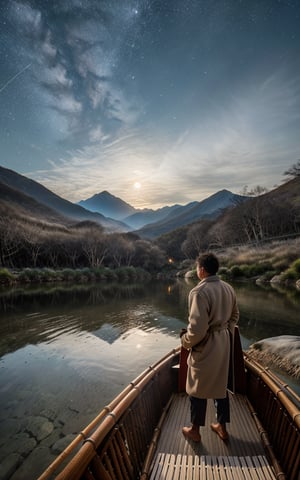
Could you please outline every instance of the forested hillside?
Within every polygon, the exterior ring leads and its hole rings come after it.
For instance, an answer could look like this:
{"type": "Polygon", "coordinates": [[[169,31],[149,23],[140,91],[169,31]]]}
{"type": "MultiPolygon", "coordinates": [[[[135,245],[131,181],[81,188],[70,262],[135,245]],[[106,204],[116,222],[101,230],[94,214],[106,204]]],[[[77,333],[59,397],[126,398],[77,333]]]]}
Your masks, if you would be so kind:
{"type": "Polygon", "coordinates": [[[300,235],[300,176],[295,178],[269,192],[241,202],[227,209],[218,218],[206,219],[184,226],[160,237],[155,241],[146,240],[133,233],[107,233],[101,225],[90,221],[77,222],[56,212],[48,207],[42,206],[31,197],[12,190],[7,186],[2,184],[0,200],[0,266],[13,269],[29,267],[50,268],[89,268],[130,266],[141,267],[150,271],[157,271],[177,261],[194,258],[200,251],[223,248],[234,245],[258,244],[276,238],[284,238],[300,235]],[[8,201],[12,194],[16,200],[15,203],[8,201]]]}

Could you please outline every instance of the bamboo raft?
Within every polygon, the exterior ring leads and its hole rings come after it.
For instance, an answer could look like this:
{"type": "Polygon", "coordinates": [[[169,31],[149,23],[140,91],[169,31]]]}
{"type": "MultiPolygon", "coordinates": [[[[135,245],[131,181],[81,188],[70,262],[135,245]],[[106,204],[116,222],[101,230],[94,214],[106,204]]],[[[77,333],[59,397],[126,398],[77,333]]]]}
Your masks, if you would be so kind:
{"type": "Polygon", "coordinates": [[[198,444],[186,440],[181,431],[182,426],[189,424],[190,415],[188,397],[183,391],[181,378],[178,374],[180,359],[180,346],[146,370],[123,390],[73,441],[46,470],[37,480],[53,479],[60,480],[242,480],[300,480],[300,399],[293,390],[269,370],[262,367],[244,353],[243,373],[235,394],[230,393],[231,411],[231,421],[228,427],[229,441],[223,442],[209,427],[215,413],[213,403],[209,400],[205,427],[201,429],[202,442],[198,444]]]}

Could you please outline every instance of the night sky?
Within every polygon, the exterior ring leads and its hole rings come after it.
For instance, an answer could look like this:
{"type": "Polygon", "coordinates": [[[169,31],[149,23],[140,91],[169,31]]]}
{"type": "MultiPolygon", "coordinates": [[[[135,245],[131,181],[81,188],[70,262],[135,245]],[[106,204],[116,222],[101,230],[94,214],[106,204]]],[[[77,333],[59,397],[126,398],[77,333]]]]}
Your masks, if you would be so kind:
{"type": "Polygon", "coordinates": [[[245,185],[250,189],[258,185],[271,189],[285,178],[283,173],[300,158],[300,0],[294,0],[66,0],[2,0],[0,4],[0,164],[36,180],[65,198],[75,202],[106,190],[138,208],[187,203],[205,198],[224,187],[239,194],[245,185]]]}

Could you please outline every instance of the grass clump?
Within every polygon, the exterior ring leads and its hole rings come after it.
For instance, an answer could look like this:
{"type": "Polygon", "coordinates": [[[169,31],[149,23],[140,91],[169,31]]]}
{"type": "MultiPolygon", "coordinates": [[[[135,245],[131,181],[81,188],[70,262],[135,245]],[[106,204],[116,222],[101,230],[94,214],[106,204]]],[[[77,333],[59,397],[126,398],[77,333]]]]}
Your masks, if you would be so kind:
{"type": "Polygon", "coordinates": [[[299,258],[291,264],[291,266],[283,272],[282,276],[283,280],[298,280],[300,277],[300,258],[299,258]]]}
{"type": "Polygon", "coordinates": [[[7,269],[5,268],[1,268],[0,271],[0,284],[10,284],[14,283],[15,279],[15,275],[7,269]]]}

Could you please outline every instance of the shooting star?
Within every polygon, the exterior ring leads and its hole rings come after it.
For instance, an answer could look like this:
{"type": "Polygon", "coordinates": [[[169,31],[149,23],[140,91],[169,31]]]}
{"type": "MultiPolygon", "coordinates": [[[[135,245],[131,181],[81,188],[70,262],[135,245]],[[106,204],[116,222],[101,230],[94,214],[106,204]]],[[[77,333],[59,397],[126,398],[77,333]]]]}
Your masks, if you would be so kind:
{"type": "Polygon", "coordinates": [[[12,77],[1,87],[0,88],[0,93],[11,83],[19,76],[29,68],[32,64],[31,63],[26,66],[20,71],[12,77]]]}

